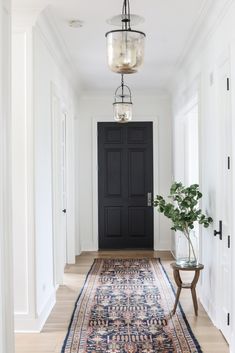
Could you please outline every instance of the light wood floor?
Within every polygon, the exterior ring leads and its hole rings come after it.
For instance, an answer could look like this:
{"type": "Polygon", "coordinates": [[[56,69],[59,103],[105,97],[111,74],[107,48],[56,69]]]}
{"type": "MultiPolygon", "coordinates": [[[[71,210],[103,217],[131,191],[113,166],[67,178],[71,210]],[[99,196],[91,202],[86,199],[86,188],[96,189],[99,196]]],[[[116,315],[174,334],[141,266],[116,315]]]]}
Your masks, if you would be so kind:
{"type": "MultiPolygon", "coordinates": [[[[57,292],[57,302],[41,333],[39,334],[16,334],[16,353],[60,353],[63,342],[66,335],[68,326],[74,306],[74,304],[83,285],[87,273],[92,265],[94,258],[101,257],[116,257],[120,258],[129,257],[160,257],[173,283],[172,272],[170,265],[172,258],[168,252],[138,251],[103,251],[101,252],[86,252],[78,257],[75,265],[67,266],[64,278],[64,285],[59,288],[57,292]]],[[[180,300],[188,320],[194,333],[202,347],[203,353],[229,353],[229,348],[219,330],[214,327],[200,303],[199,304],[199,315],[195,318],[190,292],[187,290],[182,291],[180,300]]]]}

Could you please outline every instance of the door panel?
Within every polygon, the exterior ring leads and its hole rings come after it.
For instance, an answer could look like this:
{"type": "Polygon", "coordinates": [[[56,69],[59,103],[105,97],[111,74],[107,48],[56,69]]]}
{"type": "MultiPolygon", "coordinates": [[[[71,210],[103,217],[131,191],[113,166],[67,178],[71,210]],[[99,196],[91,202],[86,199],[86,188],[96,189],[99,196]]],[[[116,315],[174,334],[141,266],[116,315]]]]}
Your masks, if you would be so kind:
{"type": "Polygon", "coordinates": [[[146,168],[145,155],[146,151],[144,150],[129,150],[129,195],[130,197],[139,196],[145,196],[145,184],[146,186],[145,179],[146,168]]]}
{"type": "Polygon", "coordinates": [[[117,196],[120,197],[122,192],[121,178],[122,170],[122,151],[120,150],[115,150],[107,149],[105,150],[106,162],[105,186],[106,190],[105,193],[107,197],[113,196],[117,196]]]}
{"type": "Polygon", "coordinates": [[[147,235],[146,222],[147,216],[146,211],[146,207],[129,207],[128,212],[128,213],[129,235],[132,237],[146,237],[147,235]]]}
{"type": "Polygon", "coordinates": [[[98,123],[98,183],[99,205],[99,249],[148,248],[152,249],[153,245],[153,207],[147,205],[147,193],[153,193],[153,150],[152,123],[133,123],[122,125],[115,123],[98,123]]]}
{"type": "Polygon", "coordinates": [[[122,222],[121,224],[122,218],[122,207],[105,207],[104,209],[105,215],[104,213],[105,219],[105,235],[110,238],[113,237],[119,237],[119,239],[122,235],[122,222]]]}

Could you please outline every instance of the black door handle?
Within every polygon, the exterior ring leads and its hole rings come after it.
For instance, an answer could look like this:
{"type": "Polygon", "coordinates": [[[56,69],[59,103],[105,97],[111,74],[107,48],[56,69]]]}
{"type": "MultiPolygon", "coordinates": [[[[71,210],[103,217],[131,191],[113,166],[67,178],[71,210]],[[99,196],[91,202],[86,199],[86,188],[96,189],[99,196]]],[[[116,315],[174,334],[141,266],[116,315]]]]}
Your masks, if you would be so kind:
{"type": "Polygon", "coordinates": [[[66,209],[63,209],[62,212],[65,213],[67,212],[66,209]]]}
{"type": "Polygon", "coordinates": [[[222,240],[222,221],[219,221],[219,231],[215,230],[214,231],[214,236],[220,235],[219,236],[220,240],[222,240]]]}

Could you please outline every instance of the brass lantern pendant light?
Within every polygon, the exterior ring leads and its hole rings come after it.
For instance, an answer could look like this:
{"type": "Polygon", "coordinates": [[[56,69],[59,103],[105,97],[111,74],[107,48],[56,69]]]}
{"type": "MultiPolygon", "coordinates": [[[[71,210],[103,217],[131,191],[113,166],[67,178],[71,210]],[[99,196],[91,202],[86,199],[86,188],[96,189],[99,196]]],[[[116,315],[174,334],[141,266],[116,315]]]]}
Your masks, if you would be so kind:
{"type": "Polygon", "coordinates": [[[143,63],[144,59],[145,33],[131,29],[131,22],[130,5],[129,0],[124,0],[123,4],[122,15],[122,29],[110,31],[106,34],[107,42],[107,46],[108,64],[111,70],[114,72],[122,74],[129,74],[136,73],[140,67],[143,63]]]}
{"type": "Polygon", "coordinates": [[[124,84],[123,74],[121,77],[121,85],[116,89],[115,94],[113,106],[114,118],[115,121],[121,123],[126,123],[131,121],[132,119],[132,107],[133,107],[131,91],[129,87],[124,84]]]}

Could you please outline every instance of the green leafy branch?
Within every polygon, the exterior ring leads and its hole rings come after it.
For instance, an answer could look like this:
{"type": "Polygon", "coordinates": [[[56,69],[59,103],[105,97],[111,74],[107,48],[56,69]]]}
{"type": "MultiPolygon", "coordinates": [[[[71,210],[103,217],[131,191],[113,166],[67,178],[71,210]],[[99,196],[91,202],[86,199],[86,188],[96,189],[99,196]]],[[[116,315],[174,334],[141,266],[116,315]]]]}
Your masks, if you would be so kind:
{"type": "Polygon", "coordinates": [[[187,233],[192,229],[194,229],[194,223],[197,222],[207,228],[213,221],[211,217],[208,217],[202,213],[202,210],[198,208],[199,201],[202,197],[202,194],[199,190],[199,185],[195,184],[188,187],[183,186],[182,183],[175,182],[171,187],[170,192],[169,198],[171,199],[171,202],[167,202],[161,195],[157,195],[154,201],[154,206],[157,207],[158,211],[163,214],[172,221],[173,225],[171,229],[176,231],[178,230],[183,232],[187,231],[187,233]]]}

